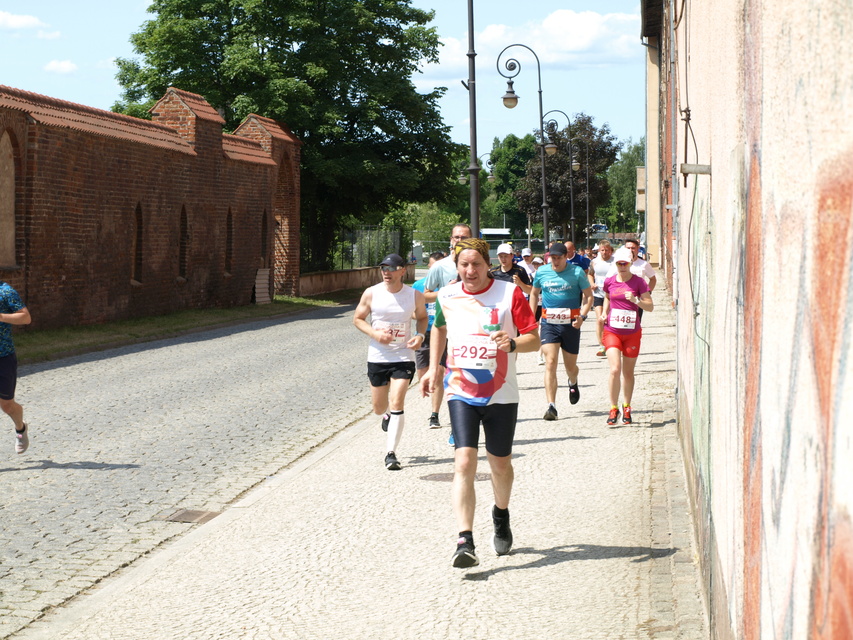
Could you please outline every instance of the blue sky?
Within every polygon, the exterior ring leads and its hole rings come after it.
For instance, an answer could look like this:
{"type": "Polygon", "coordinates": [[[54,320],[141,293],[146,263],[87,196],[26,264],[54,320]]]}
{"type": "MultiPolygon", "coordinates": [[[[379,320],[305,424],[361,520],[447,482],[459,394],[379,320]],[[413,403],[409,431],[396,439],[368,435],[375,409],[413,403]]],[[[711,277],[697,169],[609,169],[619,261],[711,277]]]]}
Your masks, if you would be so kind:
{"type": "MultiPolygon", "coordinates": [[[[597,127],[606,122],[619,140],[638,140],[644,133],[644,50],[640,40],[640,0],[474,0],[477,93],[478,152],[489,151],[493,138],[513,133],[520,136],[539,128],[536,59],[520,46],[509,50],[523,65],[514,85],[521,102],[513,111],[503,107],[500,99],[506,89],[506,80],[497,73],[496,58],[506,45],[521,43],[533,48],[540,59],[544,110],[559,109],[573,115],[582,111],[592,116],[597,127]]],[[[29,0],[25,2],[0,0],[0,84],[108,110],[121,94],[115,79],[114,58],[133,56],[128,37],[151,15],[146,12],[149,0],[29,0]]],[[[440,64],[426,66],[414,81],[424,91],[438,85],[449,88],[440,106],[454,142],[469,143],[468,94],[460,81],[468,78],[467,0],[413,0],[413,6],[436,11],[434,23],[443,42],[440,64]]]]}

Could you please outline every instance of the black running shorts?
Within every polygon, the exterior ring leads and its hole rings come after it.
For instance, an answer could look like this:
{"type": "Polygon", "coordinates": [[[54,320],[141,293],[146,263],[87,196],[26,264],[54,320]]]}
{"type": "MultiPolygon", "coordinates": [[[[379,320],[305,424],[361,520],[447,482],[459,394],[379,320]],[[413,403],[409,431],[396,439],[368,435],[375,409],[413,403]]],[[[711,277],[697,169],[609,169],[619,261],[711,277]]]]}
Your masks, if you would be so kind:
{"type": "Polygon", "coordinates": [[[551,344],[555,343],[559,344],[563,350],[570,354],[579,354],[580,336],[580,330],[575,328],[570,324],[549,324],[545,322],[540,322],[540,334],[541,344],[551,344]]]}
{"type": "Polygon", "coordinates": [[[0,399],[7,400],[14,399],[15,395],[17,378],[17,356],[13,353],[6,356],[0,357],[0,399]]]}
{"type": "Polygon", "coordinates": [[[390,379],[406,379],[410,381],[414,378],[416,367],[415,362],[379,363],[368,362],[368,376],[371,386],[378,387],[389,385],[390,379]]]}
{"type": "Polygon", "coordinates": [[[478,447],[481,422],[485,436],[485,448],[491,454],[498,457],[505,457],[511,455],[513,442],[517,419],[518,404],[495,404],[483,406],[468,405],[465,401],[452,399],[448,404],[455,447],[478,447]]]}

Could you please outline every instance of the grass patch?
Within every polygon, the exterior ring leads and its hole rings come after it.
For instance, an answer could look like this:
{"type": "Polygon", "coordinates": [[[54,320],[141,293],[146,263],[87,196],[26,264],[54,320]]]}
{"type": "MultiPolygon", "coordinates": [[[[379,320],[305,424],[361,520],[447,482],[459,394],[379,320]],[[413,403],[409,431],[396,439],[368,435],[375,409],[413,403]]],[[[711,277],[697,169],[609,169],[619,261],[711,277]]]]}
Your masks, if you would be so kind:
{"type": "Polygon", "coordinates": [[[251,305],[231,308],[187,310],[165,315],[110,322],[105,324],[77,326],[43,330],[27,330],[15,332],[14,339],[18,359],[22,363],[34,363],[107,348],[170,337],[202,329],[284,315],[321,307],[326,307],[356,301],[362,291],[348,290],[303,298],[277,295],[272,303],[265,305],[251,305]]]}

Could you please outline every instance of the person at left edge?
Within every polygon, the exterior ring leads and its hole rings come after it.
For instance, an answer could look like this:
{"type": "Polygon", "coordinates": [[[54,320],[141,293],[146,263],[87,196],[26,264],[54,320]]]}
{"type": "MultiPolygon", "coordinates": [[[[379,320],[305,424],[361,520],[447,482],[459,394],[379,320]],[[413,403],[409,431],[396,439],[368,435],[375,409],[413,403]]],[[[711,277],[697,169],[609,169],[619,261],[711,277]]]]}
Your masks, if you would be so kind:
{"type": "Polygon", "coordinates": [[[15,395],[17,379],[17,358],[11,331],[12,325],[25,325],[31,322],[31,315],[16,290],[5,282],[0,281],[0,409],[10,417],[14,424],[16,440],[15,446],[17,454],[23,454],[29,446],[29,437],[27,425],[23,418],[23,407],[15,401],[15,395]]]}
{"type": "Polygon", "coordinates": [[[387,431],[385,465],[388,470],[400,470],[400,464],[396,454],[404,426],[404,405],[406,393],[415,373],[415,350],[423,344],[428,318],[423,294],[404,284],[405,262],[398,254],[389,254],[380,264],[383,281],[365,290],[354,313],[353,325],[371,338],[368,349],[368,376],[370,383],[374,414],[383,415],[382,428],[387,431]],[[411,334],[411,321],[414,316],[417,322],[416,334],[411,334]]]}

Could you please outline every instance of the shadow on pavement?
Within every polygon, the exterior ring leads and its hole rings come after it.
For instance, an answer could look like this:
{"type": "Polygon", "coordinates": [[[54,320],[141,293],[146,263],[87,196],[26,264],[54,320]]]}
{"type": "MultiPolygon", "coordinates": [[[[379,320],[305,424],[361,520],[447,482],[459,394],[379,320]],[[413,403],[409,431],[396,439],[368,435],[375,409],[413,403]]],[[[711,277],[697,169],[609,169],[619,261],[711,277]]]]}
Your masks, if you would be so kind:
{"type": "Polygon", "coordinates": [[[48,460],[33,461],[26,466],[11,468],[0,468],[0,472],[37,470],[58,469],[83,470],[106,470],[129,469],[140,468],[141,465],[135,464],[115,464],[85,461],[80,461],[60,463],[48,460]]]}
{"type": "MultiPolygon", "coordinates": [[[[598,439],[592,436],[564,436],[562,437],[555,437],[524,439],[515,439],[513,442],[513,446],[544,443],[551,442],[556,442],[572,440],[598,439]]],[[[515,457],[514,453],[512,457],[515,457]]]]}
{"type": "Polygon", "coordinates": [[[524,547],[513,550],[510,555],[536,555],[541,557],[523,564],[511,566],[500,567],[486,571],[468,573],[463,577],[467,580],[477,581],[487,580],[493,575],[506,571],[543,567],[569,561],[600,560],[618,558],[634,558],[631,562],[638,563],[670,556],[680,550],[676,547],[666,548],[635,547],[605,546],[584,544],[564,545],[547,549],[535,549],[528,547],[524,547]]]}

